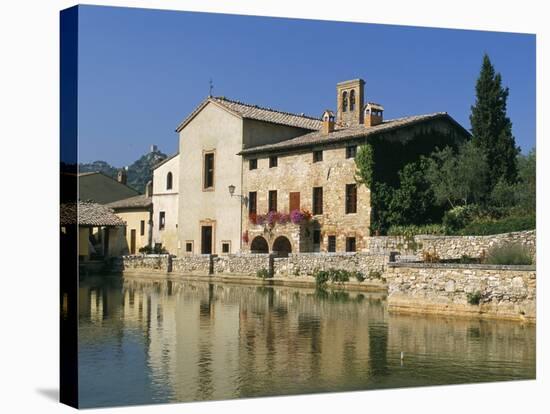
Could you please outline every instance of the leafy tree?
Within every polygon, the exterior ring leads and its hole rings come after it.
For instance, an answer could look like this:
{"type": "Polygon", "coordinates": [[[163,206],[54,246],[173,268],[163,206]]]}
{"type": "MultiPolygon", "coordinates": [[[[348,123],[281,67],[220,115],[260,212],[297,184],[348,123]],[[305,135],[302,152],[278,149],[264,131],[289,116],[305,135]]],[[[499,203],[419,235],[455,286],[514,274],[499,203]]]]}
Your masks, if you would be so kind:
{"type": "Polygon", "coordinates": [[[422,159],[416,162],[407,164],[399,173],[399,177],[400,181],[399,186],[394,192],[392,199],[389,205],[390,215],[389,219],[390,225],[422,224],[431,222],[436,218],[441,216],[441,212],[436,211],[434,195],[429,182],[426,178],[426,173],[429,163],[427,159],[422,159]]]}
{"type": "Polygon", "coordinates": [[[487,178],[489,171],[485,155],[480,151],[471,140],[461,145],[457,154],[449,147],[435,151],[429,159],[426,171],[426,178],[429,183],[434,194],[436,203],[443,205],[448,204],[452,208],[458,205],[467,205],[471,203],[477,203],[483,200],[487,193],[487,178]]]}
{"type": "Polygon", "coordinates": [[[520,154],[518,157],[519,181],[517,192],[518,204],[524,210],[528,212],[536,212],[536,151],[534,147],[526,156],[520,154]]]}
{"type": "Polygon", "coordinates": [[[476,84],[476,100],[475,105],[471,107],[471,113],[470,118],[473,141],[485,154],[489,168],[487,179],[490,190],[494,187],[501,178],[513,184],[517,179],[517,156],[519,151],[512,133],[512,124],[506,113],[508,93],[510,89],[502,87],[501,73],[496,73],[494,68],[487,54],[485,53],[479,77],[476,84]]]}

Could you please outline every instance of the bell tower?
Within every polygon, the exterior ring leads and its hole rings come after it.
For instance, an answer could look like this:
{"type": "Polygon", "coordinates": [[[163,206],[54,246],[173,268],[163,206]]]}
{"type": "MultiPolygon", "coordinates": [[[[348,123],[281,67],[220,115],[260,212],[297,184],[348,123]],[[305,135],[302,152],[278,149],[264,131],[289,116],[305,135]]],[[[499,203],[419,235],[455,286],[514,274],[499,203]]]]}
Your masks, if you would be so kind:
{"type": "Polygon", "coordinates": [[[363,79],[354,79],[337,83],[337,109],[336,124],[349,127],[359,125],[363,123],[364,88],[365,83],[363,79]]]}

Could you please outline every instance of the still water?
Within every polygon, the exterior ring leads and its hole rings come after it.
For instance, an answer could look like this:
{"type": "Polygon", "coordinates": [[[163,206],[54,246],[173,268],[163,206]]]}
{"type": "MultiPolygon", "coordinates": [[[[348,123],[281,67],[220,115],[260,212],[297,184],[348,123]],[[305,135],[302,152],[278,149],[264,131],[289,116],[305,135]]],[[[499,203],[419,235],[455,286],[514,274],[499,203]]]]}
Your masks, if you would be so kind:
{"type": "Polygon", "coordinates": [[[535,379],[535,328],[518,323],[399,315],[387,314],[385,294],[330,292],[281,287],[265,287],[185,281],[105,278],[81,280],[79,311],[79,384],[81,407],[88,407],[221,399],[291,394],[527,379],[535,379]]]}

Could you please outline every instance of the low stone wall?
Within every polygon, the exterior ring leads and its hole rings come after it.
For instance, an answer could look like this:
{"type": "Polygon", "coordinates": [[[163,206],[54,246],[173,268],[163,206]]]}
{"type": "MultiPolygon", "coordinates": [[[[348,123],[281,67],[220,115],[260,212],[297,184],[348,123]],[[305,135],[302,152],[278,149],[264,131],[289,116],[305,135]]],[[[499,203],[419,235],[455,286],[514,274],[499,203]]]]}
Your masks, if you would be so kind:
{"type": "Polygon", "coordinates": [[[213,258],[213,270],[214,274],[227,273],[231,273],[249,275],[254,275],[255,277],[257,271],[264,268],[269,270],[270,266],[270,254],[231,254],[219,256],[213,258]]]}
{"type": "Polygon", "coordinates": [[[111,267],[112,271],[143,271],[166,272],[168,271],[169,261],[168,255],[137,255],[133,256],[123,256],[113,260],[111,267]]]}
{"type": "Polygon", "coordinates": [[[278,258],[274,259],[274,272],[275,276],[291,277],[294,276],[312,276],[316,270],[343,269],[350,271],[357,271],[362,272],[367,278],[371,271],[383,272],[389,256],[364,253],[298,253],[294,254],[290,254],[288,258],[278,258]]]}
{"type": "Polygon", "coordinates": [[[388,266],[384,276],[388,284],[388,310],[397,312],[429,313],[489,317],[534,322],[536,315],[536,272],[534,266],[463,265],[447,264],[398,264],[388,266]],[[478,292],[481,296],[479,304],[469,304],[468,294],[472,295],[478,292]]]}
{"type": "Polygon", "coordinates": [[[172,259],[172,272],[176,273],[185,274],[209,274],[211,273],[213,258],[211,255],[190,255],[172,259]]]}
{"type": "Polygon", "coordinates": [[[441,259],[456,259],[460,258],[464,255],[471,257],[479,257],[483,254],[488,252],[492,247],[508,243],[515,243],[523,245],[527,247],[535,258],[536,252],[536,230],[524,231],[485,236],[441,236],[419,235],[415,237],[413,243],[400,236],[386,236],[370,237],[368,240],[368,251],[373,254],[389,254],[390,251],[399,251],[405,254],[415,254],[420,260],[423,251],[436,252],[441,259]]]}

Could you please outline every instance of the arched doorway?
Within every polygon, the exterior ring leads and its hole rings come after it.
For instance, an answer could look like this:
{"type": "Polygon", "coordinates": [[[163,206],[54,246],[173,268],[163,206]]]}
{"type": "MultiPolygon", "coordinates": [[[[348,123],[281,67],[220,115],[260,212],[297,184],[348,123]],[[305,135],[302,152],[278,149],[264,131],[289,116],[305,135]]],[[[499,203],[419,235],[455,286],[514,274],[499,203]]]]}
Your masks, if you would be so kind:
{"type": "Polygon", "coordinates": [[[287,237],[283,236],[278,236],[275,240],[273,244],[273,253],[279,256],[280,257],[287,257],[289,253],[293,252],[292,251],[292,247],[290,242],[287,237]]]}
{"type": "Polygon", "coordinates": [[[252,240],[251,247],[250,246],[251,253],[268,253],[269,249],[267,241],[263,237],[259,236],[257,236],[252,240]]]}

